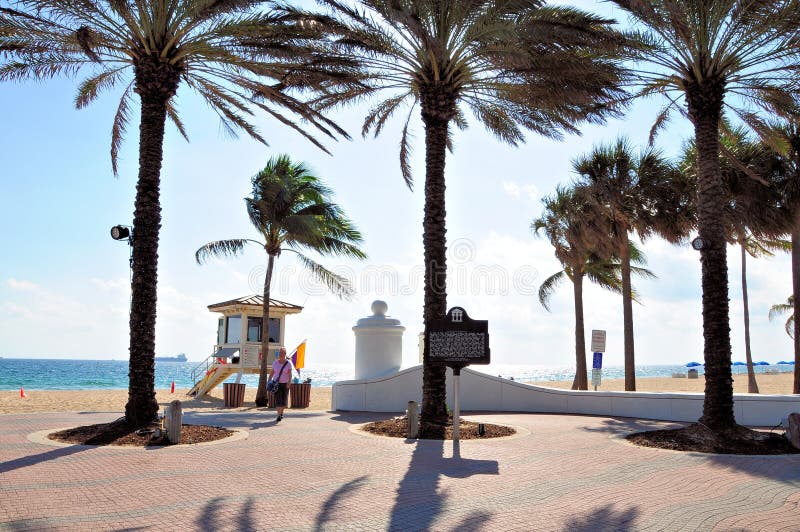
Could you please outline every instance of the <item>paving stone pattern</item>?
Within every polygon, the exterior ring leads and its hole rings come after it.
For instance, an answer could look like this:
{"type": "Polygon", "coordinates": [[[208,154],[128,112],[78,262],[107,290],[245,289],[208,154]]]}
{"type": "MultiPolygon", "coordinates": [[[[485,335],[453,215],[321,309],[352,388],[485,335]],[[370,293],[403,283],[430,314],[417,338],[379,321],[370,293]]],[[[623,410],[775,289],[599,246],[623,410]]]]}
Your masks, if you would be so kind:
{"type": "Polygon", "coordinates": [[[0,530],[291,530],[493,530],[648,531],[695,530],[800,531],[800,455],[759,457],[682,453],[634,447],[621,438],[630,431],[667,427],[668,423],[616,418],[527,414],[473,415],[466,418],[523,427],[522,436],[496,440],[451,442],[409,441],[367,435],[351,429],[381,415],[349,413],[291,412],[277,425],[273,411],[255,409],[230,411],[189,411],[183,421],[247,430],[247,438],[218,444],[147,449],[133,448],[45,445],[28,437],[40,431],[111,421],[119,413],[64,413],[0,415],[0,530]]]}

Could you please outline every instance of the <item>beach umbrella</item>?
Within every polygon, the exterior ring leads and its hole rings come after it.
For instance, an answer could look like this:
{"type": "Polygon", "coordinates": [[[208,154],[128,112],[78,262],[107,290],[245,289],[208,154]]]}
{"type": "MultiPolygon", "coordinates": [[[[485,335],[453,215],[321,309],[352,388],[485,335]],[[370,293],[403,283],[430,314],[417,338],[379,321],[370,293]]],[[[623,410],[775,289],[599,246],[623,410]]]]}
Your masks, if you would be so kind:
{"type": "Polygon", "coordinates": [[[745,362],[737,361],[732,363],[733,366],[746,366],[746,364],[745,362]]]}
{"type": "Polygon", "coordinates": [[[765,361],[758,361],[760,362],[755,362],[754,365],[760,365],[758,366],[766,365],[770,365],[770,363],[765,361]]]}
{"type": "Polygon", "coordinates": [[[794,361],[779,361],[775,364],[782,365],[787,365],[794,364],[794,361]]]}
{"type": "Polygon", "coordinates": [[[693,361],[694,362],[690,362],[685,365],[687,367],[693,367],[702,366],[703,364],[693,361]]]}

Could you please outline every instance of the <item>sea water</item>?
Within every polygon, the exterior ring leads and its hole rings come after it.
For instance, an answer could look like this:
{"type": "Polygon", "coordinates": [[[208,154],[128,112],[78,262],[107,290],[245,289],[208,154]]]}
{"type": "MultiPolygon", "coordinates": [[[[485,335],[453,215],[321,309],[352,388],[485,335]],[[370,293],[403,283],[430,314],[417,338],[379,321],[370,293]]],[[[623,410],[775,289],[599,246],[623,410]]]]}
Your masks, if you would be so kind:
{"type": "MultiPolygon", "coordinates": [[[[21,387],[34,390],[128,389],[128,360],[87,360],[0,358],[0,390],[17,390],[21,387]]],[[[475,370],[491,375],[527,382],[538,381],[572,381],[576,369],[569,366],[515,365],[492,364],[487,366],[470,366],[475,370]]],[[[155,362],[155,389],[168,389],[174,380],[176,388],[192,388],[192,372],[198,365],[198,361],[182,362],[155,362]]],[[[315,387],[330,387],[334,382],[354,379],[354,365],[311,365],[300,370],[300,380],[311,378],[311,385],[315,387]]],[[[659,377],[669,377],[674,373],[686,373],[687,368],[682,365],[645,365],[636,367],[636,378],[659,377]]],[[[603,367],[602,379],[624,378],[624,368],[620,366],[603,367]]],[[[767,371],[792,371],[792,366],[777,365],[773,366],[755,366],[759,374],[767,371]]],[[[242,375],[241,382],[255,387],[258,382],[258,374],[242,375]]],[[[745,366],[734,366],[732,371],[736,374],[747,372],[745,366]]],[[[703,374],[703,366],[698,366],[698,373],[703,374]]],[[[233,375],[228,381],[233,381],[237,376],[233,375]]]]}

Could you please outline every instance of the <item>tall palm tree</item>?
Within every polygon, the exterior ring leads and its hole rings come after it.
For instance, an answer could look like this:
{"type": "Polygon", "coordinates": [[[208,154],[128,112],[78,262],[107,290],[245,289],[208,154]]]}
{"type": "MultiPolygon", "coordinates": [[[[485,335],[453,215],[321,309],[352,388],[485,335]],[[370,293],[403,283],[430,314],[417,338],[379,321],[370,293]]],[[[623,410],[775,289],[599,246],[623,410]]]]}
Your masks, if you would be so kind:
{"type": "MultiPolygon", "coordinates": [[[[549,301],[556,288],[566,279],[572,281],[575,318],[575,340],[576,372],[571,389],[588,390],[583,309],[583,281],[584,277],[615,293],[622,293],[622,286],[620,275],[621,265],[619,260],[603,258],[591,250],[591,243],[586,240],[587,228],[591,221],[581,218],[581,200],[575,190],[558,187],[554,195],[545,197],[542,201],[545,207],[543,215],[532,222],[531,228],[537,236],[543,232],[555,248],[555,255],[562,264],[563,269],[547,278],[541,285],[538,293],[540,304],[549,311],[549,301]]],[[[634,263],[645,264],[644,255],[631,242],[631,248],[628,254],[634,263]]],[[[649,270],[633,267],[635,272],[645,276],[654,277],[649,270]]]]}
{"type": "Polygon", "coordinates": [[[627,140],[620,138],[615,143],[595,147],[591,152],[576,159],[573,163],[573,169],[580,176],[578,184],[587,188],[587,195],[597,215],[607,219],[607,229],[610,233],[598,234],[595,241],[596,252],[607,257],[618,256],[621,264],[621,288],[623,307],[625,391],[636,391],[631,275],[630,236],[635,232],[643,241],[654,232],[669,240],[678,241],[686,235],[693,219],[689,198],[689,189],[671,164],[657,151],[649,148],[636,155],[627,140]]]}
{"type": "MultiPolygon", "coordinates": [[[[523,141],[525,129],[553,138],[561,138],[563,131],[577,133],[577,123],[586,120],[598,121],[614,111],[609,105],[622,94],[618,87],[622,72],[613,57],[623,40],[609,29],[611,22],[567,7],[545,7],[541,1],[447,0],[360,0],[351,4],[334,0],[317,0],[329,9],[330,18],[319,17],[319,22],[339,32],[340,38],[333,44],[343,57],[354,57],[361,63],[361,82],[330,93],[320,103],[326,107],[381,96],[381,100],[368,113],[361,132],[379,134],[391,117],[404,107],[407,111],[400,144],[400,160],[403,178],[411,187],[412,179],[408,157],[410,152],[410,120],[418,106],[425,134],[425,200],[423,226],[425,285],[423,320],[442,318],[447,310],[446,286],[445,165],[447,147],[452,148],[452,127],[466,128],[466,109],[500,140],[515,145],[523,141]]],[[[425,354],[423,358],[423,399],[419,435],[424,438],[442,438],[448,417],[445,402],[445,367],[432,365],[425,354]]]]}
{"type": "Polygon", "coordinates": [[[681,1],[675,0],[611,0],[628,13],[640,29],[636,33],[644,46],[630,57],[635,61],[640,84],[637,96],[665,95],[667,104],[656,120],[654,131],[665,124],[670,112],[676,110],[691,119],[698,151],[698,221],[701,250],[705,374],[706,378],[704,406],[700,421],[719,436],[745,434],[737,425],[734,417],[725,236],[723,219],[724,193],[719,161],[719,136],[720,122],[725,108],[758,131],[767,131],[754,109],[767,107],[776,112],[794,107],[796,101],[797,69],[800,50],[795,44],[800,23],[800,10],[795,0],[768,0],[756,2],[742,2],[738,0],[681,1]]]}
{"type": "MultiPolygon", "coordinates": [[[[794,114],[774,129],[786,143],[787,149],[785,154],[776,153],[776,158],[779,163],[781,178],[782,209],[785,216],[785,234],[790,235],[791,245],[792,282],[793,294],[800,293],[800,117],[794,114]]],[[[793,386],[793,394],[800,394],[800,321],[793,320],[794,359],[795,363],[793,386]]],[[[800,316],[800,298],[793,298],[792,316],[800,316]]]]}
{"type": "Polygon", "coordinates": [[[161,225],[160,186],[165,122],[169,118],[185,138],[186,133],[176,111],[175,96],[181,83],[196,91],[219,116],[225,130],[234,135],[241,130],[265,144],[265,140],[250,121],[256,107],[321,146],[305,129],[282,113],[281,108],[299,116],[327,135],[344,132],[308,106],[280,89],[293,87],[322,88],[327,78],[316,68],[301,68],[313,59],[307,40],[319,31],[283,13],[255,11],[256,0],[87,0],[78,2],[62,0],[18,0],[12,8],[0,6],[0,81],[42,80],[63,75],[73,77],[85,72],[89,75],[80,83],[75,102],[78,109],[89,105],[103,91],[119,88],[122,94],[111,132],[111,157],[113,172],[117,173],[117,155],[132,113],[134,94],[138,95],[141,104],[139,134],[139,170],[133,220],[132,281],[130,324],[129,398],[125,410],[126,420],[138,426],[150,422],[158,412],[154,386],[154,359],[159,229],[161,225]]]}
{"type": "Polygon", "coordinates": [[[263,290],[263,305],[261,362],[256,404],[264,407],[267,403],[267,390],[269,339],[269,304],[274,263],[283,251],[294,253],[304,267],[308,269],[332,291],[341,297],[352,295],[352,288],[346,279],[330,271],[301,252],[307,250],[323,255],[335,255],[364,259],[367,255],[356,246],[363,241],[360,234],[338,205],[331,201],[332,191],[328,188],[301,163],[293,163],[288,156],[282,155],[270,159],[262,170],[252,178],[252,194],[245,201],[250,222],[262,236],[262,241],[244,238],[210,242],[197,250],[196,261],[200,265],[210,257],[226,257],[241,254],[247,244],[263,248],[267,255],[267,267],[263,290]]]}
{"type": "MultiPolygon", "coordinates": [[[[725,195],[725,203],[723,217],[726,237],[729,244],[740,246],[740,254],[745,353],[748,375],[748,393],[759,393],[752,357],[750,333],[749,301],[747,283],[747,255],[755,258],[773,255],[776,250],[788,250],[789,242],[775,237],[784,230],[785,219],[780,208],[781,200],[778,179],[781,172],[777,172],[772,151],[767,144],[750,140],[744,127],[731,128],[726,123],[719,142],[723,149],[720,155],[720,165],[725,195]]],[[[684,150],[682,166],[689,180],[696,183],[697,165],[697,151],[694,143],[689,143],[684,150]]]]}
{"type": "Polygon", "coordinates": [[[794,325],[796,321],[794,312],[794,303],[795,299],[794,296],[789,296],[786,303],[780,303],[772,306],[769,311],[769,317],[770,321],[779,316],[785,314],[789,314],[784,326],[786,332],[791,338],[795,338],[795,334],[794,325]]]}

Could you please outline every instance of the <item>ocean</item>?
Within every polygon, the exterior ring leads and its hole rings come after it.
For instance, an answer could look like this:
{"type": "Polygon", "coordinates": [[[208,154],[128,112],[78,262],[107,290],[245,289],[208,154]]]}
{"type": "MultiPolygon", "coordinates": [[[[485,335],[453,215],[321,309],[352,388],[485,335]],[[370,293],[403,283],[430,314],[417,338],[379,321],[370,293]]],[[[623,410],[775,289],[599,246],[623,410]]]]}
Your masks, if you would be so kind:
{"type": "MultiPolygon", "coordinates": [[[[0,390],[17,390],[21,387],[32,390],[128,389],[128,360],[87,360],[0,358],[0,390]]],[[[575,367],[563,366],[512,365],[492,364],[487,366],[471,366],[471,368],[487,374],[509,378],[519,381],[563,381],[572,380],[575,367]]],[[[155,373],[155,385],[157,389],[168,389],[174,380],[176,388],[189,388],[194,384],[191,378],[192,370],[199,364],[195,360],[186,362],[156,362],[155,373]]],[[[310,378],[312,386],[329,387],[335,382],[354,378],[354,365],[310,365],[301,370],[301,379],[310,378]]],[[[659,377],[668,377],[677,372],[686,372],[687,368],[681,365],[636,366],[636,378],[659,377]]],[[[602,379],[624,378],[624,367],[611,366],[603,369],[602,379]]],[[[782,365],[756,366],[757,373],[768,371],[792,371],[792,366],[782,365]]],[[[255,387],[258,382],[258,375],[243,375],[242,382],[255,387]]],[[[745,366],[733,366],[734,374],[746,373],[745,366]]],[[[701,375],[704,369],[700,365],[698,370],[701,375]]]]}

